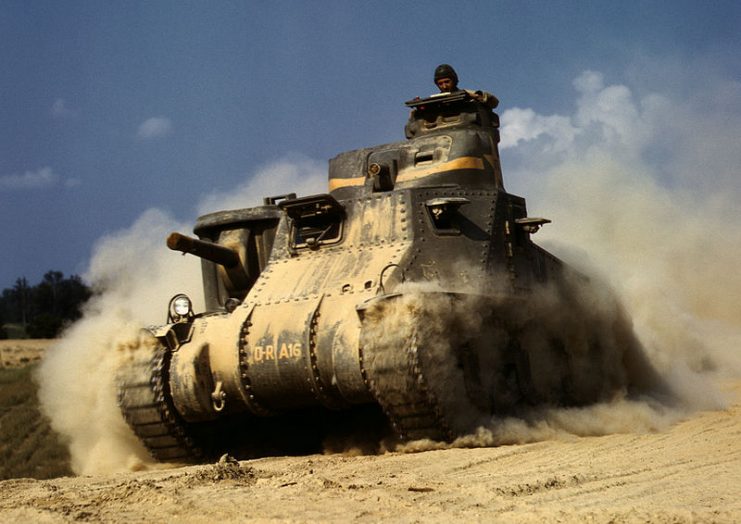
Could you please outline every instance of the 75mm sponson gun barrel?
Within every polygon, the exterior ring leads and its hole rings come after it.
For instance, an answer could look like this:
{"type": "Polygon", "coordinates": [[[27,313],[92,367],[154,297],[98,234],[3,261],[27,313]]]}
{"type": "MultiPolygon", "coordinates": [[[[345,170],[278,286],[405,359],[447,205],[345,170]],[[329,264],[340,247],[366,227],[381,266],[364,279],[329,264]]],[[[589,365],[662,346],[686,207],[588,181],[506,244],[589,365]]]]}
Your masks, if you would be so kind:
{"type": "Polygon", "coordinates": [[[231,249],[215,243],[203,241],[174,232],[167,237],[167,246],[172,250],[179,251],[197,256],[221,265],[227,268],[232,268],[237,267],[241,263],[239,255],[231,249]]]}

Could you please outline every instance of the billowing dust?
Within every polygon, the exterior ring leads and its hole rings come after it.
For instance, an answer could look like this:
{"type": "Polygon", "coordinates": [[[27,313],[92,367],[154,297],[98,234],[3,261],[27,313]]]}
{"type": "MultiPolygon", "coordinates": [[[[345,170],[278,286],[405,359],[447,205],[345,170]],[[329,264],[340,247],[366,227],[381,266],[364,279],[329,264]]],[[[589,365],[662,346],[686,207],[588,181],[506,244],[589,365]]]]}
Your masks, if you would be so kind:
{"type": "Polygon", "coordinates": [[[163,249],[163,240],[170,231],[182,227],[171,218],[158,211],[148,211],[128,230],[103,238],[96,247],[86,279],[92,283],[98,291],[86,307],[84,318],[69,328],[59,342],[47,352],[38,373],[41,407],[51,420],[53,428],[69,443],[73,470],[80,474],[106,473],[128,468],[136,469],[151,460],[122,418],[116,401],[115,371],[120,358],[126,355],[124,349],[134,344],[142,327],[166,321],[167,300],[179,291],[189,293],[202,308],[199,268],[182,257],[163,249]]]}
{"type": "MultiPolygon", "coordinates": [[[[60,341],[47,352],[37,375],[42,410],[50,419],[53,427],[69,445],[73,472],[84,475],[107,473],[153,466],[152,460],[124,421],[117,403],[115,376],[118,363],[136,349],[142,327],[163,324],[166,320],[168,300],[177,293],[185,293],[192,297],[196,311],[203,310],[202,283],[199,259],[170,251],[165,246],[166,236],[174,230],[190,235],[193,221],[181,223],[159,210],[148,210],[129,228],[102,238],[95,247],[85,279],[94,286],[96,293],[87,305],[83,318],[67,330],[60,341]]],[[[264,167],[251,181],[230,194],[232,208],[261,204],[254,196],[288,192],[293,187],[317,187],[320,192],[323,180],[312,166],[306,167],[287,161],[264,167]]],[[[199,205],[199,212],[207,212],[215,197],[209,195],[199,205]]]]}
{"type": "MultiPolygon", "coordinates": [[[[527,301],[514,300],[510,297],[490,298],[484,280],[475,289],[476,294],[460,297],[445,295],[429,284],[408,284],[402,287],[403,296],[382,303],[366,314],[371,333],[369,346],[392,344],[403,352],[413,345],[418,360],[414,366],[428,393],[445,413],[445,423],[458,434],[465,431],[466,435],[449,444],[424,440],[399,445],[395,449],[403,451],[510,444],[550,439],[624,432],[642,432],[658,430],[686,415],[696,402],[693,398],[682,398],[683,390],[664,378],[647,358],[628,317],[612,291],[599,280],[571,273],[558,285],[543,286],[527,301]]],[[[366,365],[372,365],[373,356],[368,356],[366,365]]]]}
{"type": "MultiPolygon", "coordinates": [[[[719,382],[741,374],[739,343],[741,339],[741,274],[735,268],[741,256],[741,213],[738,209],[737,178],[729,171],[741,164],[737,147],[724,162],[716,158],[704,164],[703,155],[714,136],[689,135],[699,121],[707,131],[713,129],[702,109],[671,100],[671,96],[650,95],[636,103],[626,86],[604,86],[598,74],[587,72],[574,82],[579,92],[574,115],[541,117],[529,109],[502,113],[505,181],[509,189],[528,197],[529,216],[546,216],[555,222],[536,235],[535,240],[602,284],[568,294],[568,304],[595,321],[588,327],[600,333],[601,351],[593,351],[592,335],[571,324],[566,331],[576,339],[569,359],[558,359],[544,347],[539,353],[537,330],[561,333],[573,317],[560,315],[561,291],[548,288],[522,315],[543,321],[525,333],[541,370],[528,393],[545,401],[545,406],[523,410],[511,407],[516,399],[501,398],[484,401],[502,404],[507,417],[483,417],[477,412],[478,430],[449,444],[415,441],[397,449],[412,451],[447,446],[484,446],[619,432],[657,431],[698,409],[721,409],[726,403],[719,382]],[[548,407],[557,389],[550,370],[592,378],[585,388],[598,391],[599,404],[572,408],[548,407]],[[670,135],[674,145],[668,158],[651,157],[651,146],[670,135]],[[685,166],[727,166],[727,172],[688,173],[685,166]],[[524,129],[542,120],[551,123],[543,130],[524,129]],[[694,177],[703,176],[708,185],[687,184],[694,177]],[[682,108],[665,118],[667,107],[682,108]],[[507,141],[507,132],[523,134],[507,141]]],[[[113,369],[142,326],[163,323],[168,298],[178,292],[188,293],[201,308],[199,262],[192,257],[182,257],[164,249],[164,238],[172,229],[187,233],[191,229],[158,211],[148,211],[128,230],[102,239],[95,251],[86,279],[100,290],[81,319],[47,355],[39,371],[41,402],[54,427],[70,445],[74,471],[85,475],[145,467],[151,462],[122,419],[116,401],[113,369]]],[[[451,327],[449,302],[426,306],[427,316],[439,312],[446,317],[435,329],[455,329],[458,336],[487,331],[485,339],[496,344],[502,336],[486,315],[459,315],[451,327]]],[[[255,205],[254,196],[274,193],[268,167],[223,206],[224,194],[205,198],[199,211],[255,205]]],[[[301,187],[307,193],[322,193],[324,183],[313,162],[307,169],[285,161],[281,191],[301,187]]],[[[732,119],[721,128],[741,134],[741,122],[732,119]]],[[[579,383],[569,389],[570,400],[580,399],[579,383]]],[[[414,308],[415,294],[410,294],[404,307],[414,308]]],[[[486,379],[507,382],[507,376],[486,379]]]]}
{"type": "MultiPolygon", "coordinates": [[[[645,93],[639,98],[625,85],[606,85],[602,74],[588,70],[573,81],[578,94],[573,115],[537,115],[531,110],[513,109],[502,114],[503,157],[506,187],[527,196],[529,215],[554,219],[533,239],[594,280],[606,280],[622,303],[637,339],[623,338],[629,345],[615,344],[612,356],[627,352],[637,357],[625,369],[629,382],[638,379],[641,386],[589,407],[533,409],[516,417],[496,417],[484,422],[474,434],[457,439],[452,445],[460,447],[503,444],[621,432],[658,431],[697,410],[723,409],[730,399],[724,385],[741,375],[741,274],[734,269],[741,258],[741,210],[737,204],[741,191],[738,180],[741,150],[727,141],[741,133],[740,119],[741,85],[724,79],[710,78],[687,98],[667,93],[645,93]],[[506,169],[509,155],[516,169],[506,169]]],[[[587,311],[605,311],[605,287],[597,286],[597,296],[582,296],[587,311]]],[[[403,448],[410,451],[445,446],[437,443],[413,442],[403,448]]],[[[606,312],[621,312],[609,305],[606,312]]]]}

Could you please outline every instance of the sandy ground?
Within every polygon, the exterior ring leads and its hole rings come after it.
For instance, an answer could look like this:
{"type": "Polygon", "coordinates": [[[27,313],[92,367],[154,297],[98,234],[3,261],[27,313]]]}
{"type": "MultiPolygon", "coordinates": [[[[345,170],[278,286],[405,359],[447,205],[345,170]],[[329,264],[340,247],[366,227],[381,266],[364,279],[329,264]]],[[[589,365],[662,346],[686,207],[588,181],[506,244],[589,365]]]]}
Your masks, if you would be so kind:
{"type": "Polygon", "coordinates": [[[55,341],[52,339],[14,339],[12,340],[0,340],[0,368],[10,368],[23,366],[40,361],[46,348],[55,341]]]}
{"type": "Polygon", "coordinates": [[[737,400],[727,411],[701,412],[659,434],[620,434],[492,448],[439,450],[412,454],[390,453],[378,456],[317,455],[302,457],[281,457],[97,477],[74,477],[43,481],[19,479],[0,482],[0,522],[57,522],[80,521],[109,522],[350,522],[452,522],[741,522],[741,381],[727,386],[737,400]]]}

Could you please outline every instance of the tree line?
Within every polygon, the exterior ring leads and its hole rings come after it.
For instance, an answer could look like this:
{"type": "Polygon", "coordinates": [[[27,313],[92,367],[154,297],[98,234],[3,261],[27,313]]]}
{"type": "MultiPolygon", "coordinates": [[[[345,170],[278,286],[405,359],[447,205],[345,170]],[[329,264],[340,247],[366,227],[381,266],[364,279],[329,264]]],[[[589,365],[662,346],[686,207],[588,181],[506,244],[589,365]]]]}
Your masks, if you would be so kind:
{"type": "Polygon", "coordinates": [[[65,278],[63,273],[58,271],[48,271],[38,285],[30,286],[25,277],[18,278],[12,288],[3,289],[0,299],[0,338],[12,337],[17,338],[54,338],[59,335],[63,328],[81,317],[83,304],[92,296],[92,291],[77,274],[65,278]]]}

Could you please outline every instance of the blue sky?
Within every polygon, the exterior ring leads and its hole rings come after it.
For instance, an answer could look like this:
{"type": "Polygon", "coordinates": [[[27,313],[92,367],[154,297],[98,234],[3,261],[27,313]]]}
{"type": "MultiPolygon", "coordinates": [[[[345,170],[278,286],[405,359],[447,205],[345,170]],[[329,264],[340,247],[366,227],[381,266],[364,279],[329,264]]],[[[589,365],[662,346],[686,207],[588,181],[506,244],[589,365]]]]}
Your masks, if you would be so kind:
{"type": "MultiPolygon", "coordinates": [[[[455,65],[464,86],[488,89],[501,99],[500,113],[519,108],[533,113],[509,113],[510,144],[517,129],[530,126],[521,139],[502,151],[506,186],[539,202],[548,202],[530,174],[537,166],[527,159],[554,148],[543,142],[551,129],[563,130],[589,118],[580,108],[589,93],[621,95],[609,86],[624,86],[640,112],[661,96],[681,112],[689,104],[702,116],[714,116],[700,132],[741,129],[739,82],[741,75],[741,3],[733,1],[536,1],[437,2],[265,1],[239,2],[153,1],[0,1],[0,290],[24,275],[33,284],[49,269],[85,274],[97,243],[133,225],[147,210],[156,209],[179,223],[191,224],[206,202],[227,196],[271,166],[287,163],[322,171],[328,159],[342,151],[402,139],[406,113],[403,100],[433,92],[432,71],[441,61],[455,65]],[[584,73],[598,72],[600,81],[584,73]]],[[[693,161],[679,154],[682,136],[670,139],[674,126],[651,136],[652,151],[640,151],[645,163],[657,165],[656,183],[706,194],[698,180],[672,179],[667,167],[693,161]]],[[[725,132],[708,144],[731,194],[739,187],[733,184],[738,137],[725,132]]],[[[261,195],[252,198],[232,205],[252,206],[261,195]]]]}

